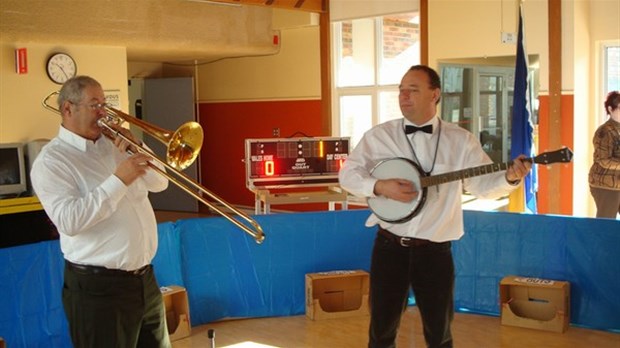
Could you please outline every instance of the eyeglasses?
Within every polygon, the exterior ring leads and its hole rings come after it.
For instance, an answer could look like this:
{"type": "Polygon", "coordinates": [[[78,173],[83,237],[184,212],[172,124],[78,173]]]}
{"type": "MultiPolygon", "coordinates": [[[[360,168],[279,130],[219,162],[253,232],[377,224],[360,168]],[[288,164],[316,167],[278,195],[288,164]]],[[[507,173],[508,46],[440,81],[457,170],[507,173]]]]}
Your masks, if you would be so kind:
{"type": "Polygon", "coordinates": [[[93,110],[104,110],[110,105],[107,103],[99,103],[89,104],[73,103],[72,101],[72,104],[77,105],[84,105],[88,107],[93,110]]]}
{"type": "Polygon", "coordinates": [[[94,104],[89,104],[85,106],[87,106],[93,110],[105,110],[108,106],[108,104],[106,103],[96,103],[94,104]]]}

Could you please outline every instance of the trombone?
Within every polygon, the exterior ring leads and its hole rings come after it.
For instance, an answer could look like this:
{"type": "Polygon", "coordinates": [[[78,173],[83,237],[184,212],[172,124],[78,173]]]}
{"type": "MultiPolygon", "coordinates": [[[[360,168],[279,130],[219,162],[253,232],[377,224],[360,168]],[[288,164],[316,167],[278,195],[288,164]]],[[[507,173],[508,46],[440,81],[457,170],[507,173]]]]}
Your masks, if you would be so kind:
{"type": "MultiPolygon", "coordinates": [[[[120,137],[132,145],[140,152],[145,153],[179,178],[177,178],[149,162],[148,166],[165,177],[171,182],[222,216],[253,237],[258,244],[263,243],[265,236],[261,226],[246,213],[234,207],[216,195],[193,180],[181,171],[191,165],[197,157],[202,146],[203,136],[202,126],[195,122],[187,122],[177,129],[174,133],[136,118],[117,109],[107,106],[106,111],[106,116],[98,121],[98,125],[106,130],[105,135],[110,138],[120,137]],[[127,122],[138,127],[164,144],[167,149],[166,161],[159,158],[153,152],[114,129],[111,125],[118,125],[127,122]],[[252,228],[236,219],[227,212],[204,198],[202,194],[206,195],[223,206],[238,217],[246,221],[252,228]]],[[[56,91],[49,94],[42,102],[45,108],[58,114],[62,113],[59,109],[49,104],[49,99],[60,94],[56,91]]]]}

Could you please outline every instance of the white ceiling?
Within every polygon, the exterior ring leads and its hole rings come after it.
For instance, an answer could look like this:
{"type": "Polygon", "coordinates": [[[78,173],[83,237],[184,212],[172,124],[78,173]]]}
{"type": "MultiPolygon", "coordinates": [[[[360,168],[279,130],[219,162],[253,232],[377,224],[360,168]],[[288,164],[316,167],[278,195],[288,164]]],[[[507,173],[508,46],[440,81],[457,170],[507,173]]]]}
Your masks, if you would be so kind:
{"type": "Polygon", "coordinates": [[[126,46],[129,61],[166,62],[204,61],[225,57],[259,55],[273,53],[276,49],[273,44],[272,17],[273,8],[258,6],[228,6],[202,2],[178,0],[0,0],[0,41],[22,43],[56,43],[60,46],[69,45],[126,46]]]}

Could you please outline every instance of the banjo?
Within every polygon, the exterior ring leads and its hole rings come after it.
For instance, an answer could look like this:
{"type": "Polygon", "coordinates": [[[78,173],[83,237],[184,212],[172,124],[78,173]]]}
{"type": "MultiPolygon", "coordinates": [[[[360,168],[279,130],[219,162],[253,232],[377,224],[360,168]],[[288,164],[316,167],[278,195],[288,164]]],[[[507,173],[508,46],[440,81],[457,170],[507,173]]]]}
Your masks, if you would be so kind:
{"type": "MultiPolygon", "coordinates": [[[[489,174],[508,169],[513,162],[495,163],[431,176],[427,176],[418,164],[406,158],[397,157],[383,160],[372,169],[370,173],[374,178],[381,179],[401,178],[411,181],[419,192],[415,199],[406,203],[383,197],[370,197],[367,201],[370,210],[382,220],[391,223],[400,223],[408,221],[417,215],[425,204],[428,187],[459,180],[489,174]]],[[[567,163],[572,160],[573,153],[568,147],[558,150],[544,153],[524,160],[538,164],[567,163]]]]}

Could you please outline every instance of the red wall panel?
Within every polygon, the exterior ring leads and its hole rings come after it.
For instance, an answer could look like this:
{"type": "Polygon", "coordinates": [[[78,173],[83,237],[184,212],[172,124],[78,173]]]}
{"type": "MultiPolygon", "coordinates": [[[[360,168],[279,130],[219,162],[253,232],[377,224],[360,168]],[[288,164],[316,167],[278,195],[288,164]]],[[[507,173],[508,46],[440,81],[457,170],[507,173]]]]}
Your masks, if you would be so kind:
{"type": "MultiPolygon", "coordinates": [[[[321,121],[321,100],[295,100],[293,101],[267,101],[245,102],[211,103],[203,103],[199,105],[199,119],[204,131],[204,142],[201,152],[200,165],[202,185],[231,204],[254,206],[254,194],[247,189],[245,182],[245,168],[243,160],[245,156],[245,139],[254,138],[273,138],[273,128],[280,128],[280,137],[319,136],[329,136],[329,134],[319,134],[323,128],[321,121]]],[[[296,208],[288,205],[285,209],[306,210],[317,210],[314,204],[296,208]]]]}

